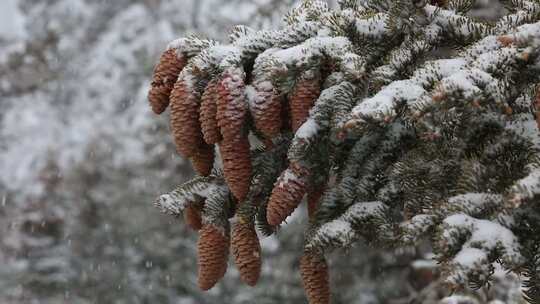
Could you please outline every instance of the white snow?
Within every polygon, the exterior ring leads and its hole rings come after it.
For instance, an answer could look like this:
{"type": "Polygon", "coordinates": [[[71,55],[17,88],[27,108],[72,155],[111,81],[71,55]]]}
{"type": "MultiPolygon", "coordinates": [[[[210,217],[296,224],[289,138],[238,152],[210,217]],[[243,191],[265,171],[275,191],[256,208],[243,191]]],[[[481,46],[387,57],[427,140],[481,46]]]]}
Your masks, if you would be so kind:
{"type": "Polygon", "coordinates": [[[309,139],[315,136],[318,132],[320,128],[313,118],[308,118],[295,133],[295,137],[299,139],[309,139]]]}
{"type": "Polygon", "coordinates": [[[371,118],[382,119],[385,115],[394,116],[395,114],[394,107],[397,102],[402,101],[409,103],[413,102],[423,94],[425,93],[424,88],[420,86],[412,80],[402,80],[393,82],[379,91],[377,94],[370,98],[365,99],[355,107],[352,111],[353,116],[361,119],[366,116],[371,118]]]}
{"type": "Polygon", "coordinates": [[[519,196],[519,198],[531,198],[535,196],[540,194],[540,168],[534,168],[532,172],[525,177],[519,180],[512,188],[513,192],[519,196]]]}
{"type": "Polygon", "coordinates": [[[278,186],[284,188],[285,186],[286,188],[289,183],[299,180],[300,177],[293,172],[291,168],[287,168],[282,174],[279,180],[278,186]]]}
{"type": "Polygon", "coordinates": [[[469,250],[472,248],[483,251],[487,253],[497,249],[503,252],[501,259],[510,265],[516,265],[523,259],[519,251],[519,243],[517,238],[510,230],[495,222],[489,220],[477,219],[464,214],[456,214],[448,217],[444,220],[444,226],[443,239],[451,246],[457,245],[454,241],[458,241],[452,233],[456,233],[463,234],[460,229],[464,229],[470,233],[468,240],[463,244],[459,254],[455,257],[454,262],[458,264],[464,263],[463,266],[467,266],[474,257],[478,258],[479,256],[478,252],[474,250],[469,250]],[[474,253],[473,257],[468,257],[468,253],[474,253]]]}
{"type": "Polygon", "coordinates": [[[373,16],[367,19],[357,19],[356,24],[356,30],[359,34],[371,37],[383,38],[384,35],[388,30],[386,26],[389,18],[388,14],[384,13],[378,13],[373,16]]]}

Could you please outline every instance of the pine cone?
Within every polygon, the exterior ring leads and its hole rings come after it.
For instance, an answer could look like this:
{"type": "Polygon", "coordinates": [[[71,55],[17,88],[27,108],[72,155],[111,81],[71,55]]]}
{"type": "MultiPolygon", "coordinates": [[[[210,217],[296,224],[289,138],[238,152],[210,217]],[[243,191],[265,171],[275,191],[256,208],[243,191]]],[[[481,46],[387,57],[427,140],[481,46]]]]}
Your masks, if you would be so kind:
{"type": "Polygon", "coordinates": [[[291,120],[291,124],[293,132],[296,132],[309,116],[309,112],[320,94],[320,76],[318,72],[306,71],[300,78],[295,85],[289,97],[289,103],[291,120]]]}
{"type": "Polygon", "coordinates": [[[175,49],[169,49],[164,52],[154,70],[153,74],[153,78],[148,96],[151,107],[154,113],[159,114],[165,111],[169,104],[169,96],[178,77],[181,71],[185,66],[187,62],[186,58],[183,56],[178,56],[175,49]]]}
{"type": "Polygon", "coordinates": [[[306,186],[308,174],[307,170],[298,166],[292,165],[281,174],[273,188],[267,207],[267,220],[270,225],[275,226],[280,224],[290,215],[291,215],[300,203],[308,187],[306,186]]]}
{"type": "Polygon", "coordinates": [[[211,172],[214,162],[214,145],[209,145],[203,142],[199,147],[198,151],[191,157],[191,161],[194,168],[197,173],[202,176],[208,176],[211,172]]]}
{"type": "Polygon", "coordinates": [[[261,249],[258,237],[255,231],[254,226],[246,223],[238,223],[234,225],[232,232],[232,243],[231,241],[232,252],[234,256],[235,262],[240,273],[242,281],[251,286],[255,286],[259,278],[261,270],[261,249]]]}
{"type": "Polygon", "coordinates": [[[200,116],[200,121],[203,135],[205,141],[209,144],[213,144],[217,143],[221,140],[221,136],[217,122],[217,100],[219,96],[218,92],[218,88],[220,80],[219,78],[215,78],[210,81],[205,90],[203,94],[201,99],[200,116]]]}
{"type": "Polygon", "coordinates": [[[188,205],[183,211],[184,219],[187,225],[192,229],[197,231],[201,229],[202,225],[201,210],[196,206],[192,205],[188,205]]]}
{"type": "Polygon", "coordinates": [[[324,187],[319,187],[314,189],[313,189],[307,194],[307,198],[308,214],[309,218],[313,217],[318,207],[319,202],[321,198],[324,193],[325,189],[324,187]]]}
{"type": "Polygon", "coordinates": [[[218,88],[219,96],[217,103],[217,122],[224,140],[227,141],[234,139],[240,134],[242,134],[244,125],[247,115],[247,104],[245,98],[244,74],[239,70],[232,70],[224,73],[223,78],[218,88]]]}
{"type": "Polygon", "coordinates": [[[210,290],[226,273],[229,250],[229,238],[228,233],[224,228],[209,224],[204,224],[199,232],[198,251],[198,264],[199,268],[198,279],[198,285],[203,290],[210,290]]]}
{"type": "Polygon", "coordinates": [[[236,197],[239,202],[243,201],[247,195],[251,181],[252,166],[250,156],[250,145],[248,139],[239,135],[236,138],[222,141],[219,147],[222,160],[225,179],[234,196],[236,197]]]}
{"type": "Polygon", "coordinates": [[[328,267],[324,258],[324,256],[311,253],[304,253],[300,261],[300,270],[303,284],[306,295],[310,304],[326,304],[330,303],[330,295],[329,278],[328,267]]]}
{"type": "Polygon", "coordinates": [[[171,128],[178,153],[187,158],[194,155],[198,152],[199,147],[203,142],[199,118],[199,107],[200,95],[189,81],[183,79],[179,79],[174,86],[171,95],[171,128]]]}
{"type": "Polygon", "coordinates": [[[282,98],[274,90],[270,83],[269,84],[261,85],[256,88],[257,92],[251,111],[254,121],[255,127],[267,138],[272,138],[279,135],[282,124],[281,116],[282,106],[282,98]]]}
{"type": "Polygon", "coordinates": [[[252,168],[250,154],[250,146],[248,138],[243,129],[247,114],[245,95],[244,74],[240,69],[233,69],[225,72],[222,80],[218,88],[219,96],[217,103],[217,119],[221,134],[223,138],[219,146],[222,159],[225,178],[229,187],[236,198],[241,202],[244,200],[249,190],[252,168]]]}

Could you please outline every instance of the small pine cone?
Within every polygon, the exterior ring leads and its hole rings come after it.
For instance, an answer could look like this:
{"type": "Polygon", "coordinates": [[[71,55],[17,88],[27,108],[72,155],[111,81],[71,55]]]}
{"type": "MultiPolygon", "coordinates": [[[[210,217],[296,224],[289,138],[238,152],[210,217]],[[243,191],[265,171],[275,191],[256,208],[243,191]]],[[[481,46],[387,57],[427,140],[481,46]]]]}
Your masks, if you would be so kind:
{"type": "Polygon", "coordinates": [[[178,152],[185,157],[190,157],[194,155],[198,152],[199,147],[203,142],[201,129],[199,121],[199,108],[200,94],[190,85],[191,81],[187,81],[183,79],[179,79],[174,86],[171,95],[171,112],[170,119],[171,129],[178,152]]]}
{"type": "Polygon", "coordinates": [[[271,139],[279,134],[282,124],[281,114],[282,108],[282,99],[272,87],[271,84],[264,83],[256,88],[257,92],[251,110],[255,126],[265,137],[271,139]]]}
{"type": "Polygon", "coordinates": [[[223,140],[219,146],[221,156],[222,160],[225,179],[234,196],[236,197],[239,202],[243,201],[247,195],[251,181],[252,166],[250,156],[250,145],[248,139],[239,135],[235,138],[227,141],[223,140]]]}
{"type": "Polygon", "coordinates": [[[214,145],[209,145],[204,143],[199,146],[198,152],[194,154],[191,158],[191,160],[193,167],[198,174],[202,176],[208,176],[211,172],[214,162],[214,145]]]}
{"type": "Polygon", "coordinates": [[[193,229],[197,231],[201,229],[202,225],[201,210],[196,206],[192,205],[188,205],[183,211],[184,219],[187,225],[188,226],[193,229]]]}
{"type": "Polygon", "coordinates": [[[275,226],[280,224],[290,215],[291,215],[300,203],[306,191],[308,174],[307,170],[296,165],[292,165],[282,173],[275,184],[268,202],[267,211],[267,220],[270,225],[275,226]]]}
{"type": "Polygon", "coordinates": [[[312,253],[304,253],[300,261],[300,270],[303,284],[306,295],[310,304],[330,304],[330,299],[329,274],[328,269],[324,256],[312,253]]]}
{"type": "Polygon", "coordinates": [[[205,90],[203,94],[201,99],[200,116],[200,121],[203,135],[205,141],[209,144],[213,144],[217,143],[221,140],[221,136],[217,122],[217,116],[216,118],[217,110],[218,88],[220,80],[219,78],[215,78],[210,81],[205,90]]]}
{"type": "Polygon", "coordinates": [[[187,62],[186,58],[183,56],[178,56],[175,49],[169,49],[162,54],[160,59],[154,70],[153,77],[150,90],[148,94],[148,99],[154,113],[159,114],[165,111],[169,104],[169,96],[178,77],[181,71],[185,66],[187,62]]]}
{"type": "Polygon", "coordinates": [[[296,132],[309,116],[309,112],[320,94],[320,77],[319,72],[307,71],[300,78],[295,85],[289,97],[289,103],[291,120],[291,124],[293,132],[296,132]]]}
{"type": "Polygon", "coordinates": [[[227,141],[235,138],[243,132],[243,128],[247,115],[247,104],[245,98],[245,93],[244,74],[238,69],[225,72],[218,88],[219,96],[217,103],[217,122],[224,140],[227,141]]]}
{"type": "Polygon", "coordinates": [[[258,237],[254,228],[254,226],[246,223],[238,223],[234,225],[232,232],[232,238],[231,242],[232,252],[242,281],[251,286],[255,286],[259,278],[261,270],[261,249],[258,237]]]}
{"type": "Polygon", "coordinates": [[[320,188],[313,189],[307,194],[307,198],[308,214],[309,218],[312,218],[317,210],[320,199],[324,193],[325,190],[324,187],[318,187],[320,188]]]}
{"type": "Polygon", "coordinates": [[[230,241],[228,233],[225,229],[211,224],[204,224],[199,232],[198,251],[198,264],[199,268],[198,275],[198,286],[203,290],[209,290],[224,276],[227,269],[227,265],[229,250],[229,243],[230,241]]]}

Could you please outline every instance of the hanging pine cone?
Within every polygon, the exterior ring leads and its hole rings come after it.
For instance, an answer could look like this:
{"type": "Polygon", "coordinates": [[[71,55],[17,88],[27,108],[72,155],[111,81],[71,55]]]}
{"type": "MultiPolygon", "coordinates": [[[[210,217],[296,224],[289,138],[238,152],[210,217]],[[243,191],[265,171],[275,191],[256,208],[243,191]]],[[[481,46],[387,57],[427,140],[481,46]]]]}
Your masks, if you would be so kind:
{"type": "Polygon", "coordinates": [[[290,216],[300,203],[307,189],[307,185],[308,170],[297,165],[291,164],[280,176],[275,184],[268,202],[267,211],[267,220],[270,225],[275,226],[281,224],[289,215],[290,216]]]}
{"type": "Polygon", "coordinates": [[[300,270],[303,284],[306,295],[310,304],[326,304],[330,303],[330,295],[329,278],[328,267],[324,258],[324,256],[313,253],[304,253],[300,261],[300,270]]]}
{"type": "Polygon", "coordinates": [[[254,228],[254,226],[247,223],[236,223],[232,230],[232,239],[231,243],[232,251],[235,261],[235,263],[239,271],[242,281],[251,286],[255,286],[259,278],[261,270],[261,249],[258,237],[254,228]]]}
{"type": "Polygon", "coordinates": [[[213,144],[217,143],[221,140],[221,136],[217,122],[217,101],[219,96],[218,91],[218,87],[220,82],[220,78],[215,78],[209,82],[203,94],[201,99],[200,116],[200,121],[203,135],[205,141],[209,144],[213,144]]]}
{"type": "Polygon", "coordinates": [[[271,139],[279,134],[282,124],[281,116],[282,106],[282,99],[273,88],[271,84],[267,82],[264,82],[256,87],[256,94],[251,111],[255,126],[266,138],[271,139]]]}
{"type": "Polygon", "coordinates": [[[223,167],[224,176],[227,183],[233,194],[239,202],[243,201],[247,195],[251,181],[252,166],[250,156],[250,145],[248,139],[239,135],[236,138],[222,141],[222,142],[219,146],[223,167]]]}
{"type": "Polygon", "coordinates": [[[247,105],[245,97],[244,73],[239,69],[238,69],[225,72],[218,88],[219,96],[217,103],[217,122],[224,140],[227,141],[236,138],[239,134],[243,135],[244,130],[243,129],[245,121],[247,117],[247,105]]]}
{"type": "Polygon", "coordinates": [[[191,160],[193,167],[198,174],[202,176],[208,176],[211,172],[214,162],[214,145],[209,145],[203,142],[199,147],[197,152],[191,157],[191,160]]]}
{"type": "Polygon", "coordinates": [[[309,218],[313,217],[317,209],[320,200],[325,191],[324,187],[317,187],[308,192],[307,197],[308,214],[309,218]]]}
{"type": "Polygon", "coordinates": [[[201,212],[200,208],[192,204],[186,207],[183,212],[185,222],[186,222],[187,226],[197,231],[201,229],[202,225],[201,212]]]}
{"type": "Polygon", "coordinates": [[[229,239],[228,232],[224,228],[216,226],[212,224],[204,224],[199,232],[198,251],[198,264],[199,268],[198,277],[198,286],[203,290],[209,290],[224,276],[227,268],[227,263],[229,251],[229,239]]]}
{"type": "Polygon", "coordinates": [[[244,75],[240,68],[226,71],[218,88],[219,96],[217,103],[217,119],[223,139],[219,146],[222,159],[225,179],[234,196],[241,202],[244,200],[249,190],[252,168],[250,154],[250,146],[248,138],[243,129],[247,113],[245,94],[244,75]]]}
{"type": "Polygon", "coordinates": [[[164,52],[154,70],[152,83],[148,95],[149,102],[154,113],[159,114],[165,111],[169,104],[169,97],[175,83],[181,71],[185,66],[187,62],[186,58],[182,55],[178,56],[176,49],[169,49],[164,52]]]}
{"type": "Polygon", "coordinates": [[[309,112],[320,94],[320,75],[318,72],[310,70],[303,73],[299,80],[298,80],[289,96],[289,103],[291,120],[291,124],[293,132],[296,132],[309,116],[309,112]]]}
{"type": "Polygon", "coordinates": [[[195,89],[191,80],[179,79],[175,84],[171,94],[171,128],[178,153],[187,158],[194,155],[203,141],[199,119],[199,107],[200,95],[195,89]]]}

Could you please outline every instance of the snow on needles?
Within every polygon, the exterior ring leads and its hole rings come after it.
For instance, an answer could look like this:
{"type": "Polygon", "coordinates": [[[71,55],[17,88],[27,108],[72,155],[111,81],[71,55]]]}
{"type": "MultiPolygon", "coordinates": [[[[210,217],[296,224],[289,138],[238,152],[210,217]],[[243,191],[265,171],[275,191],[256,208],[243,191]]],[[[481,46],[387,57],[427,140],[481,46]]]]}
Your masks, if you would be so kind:
{"type": "Polygon", "coordinates": [[[464,214],[456,214],[448,217],[443,221],[443,230],[441,242],[443,252],[455,250],[454,248],[461,248],[451,261],[450,273],[447,279],[450,283],[460,284],[467,278],[467,274],[475,271],[484,274],[488,273],[490,262],[488,258],[492,256],[495,252],[499,254],[502,262],[509,267],[521,265],[523,258],[519,251],[519,243],[517,237],[508,229],[497,223],[487,220],[477,219],[464,214]],[[463,236],[467,236],[465,242],[461,244],[463,236]]]}

